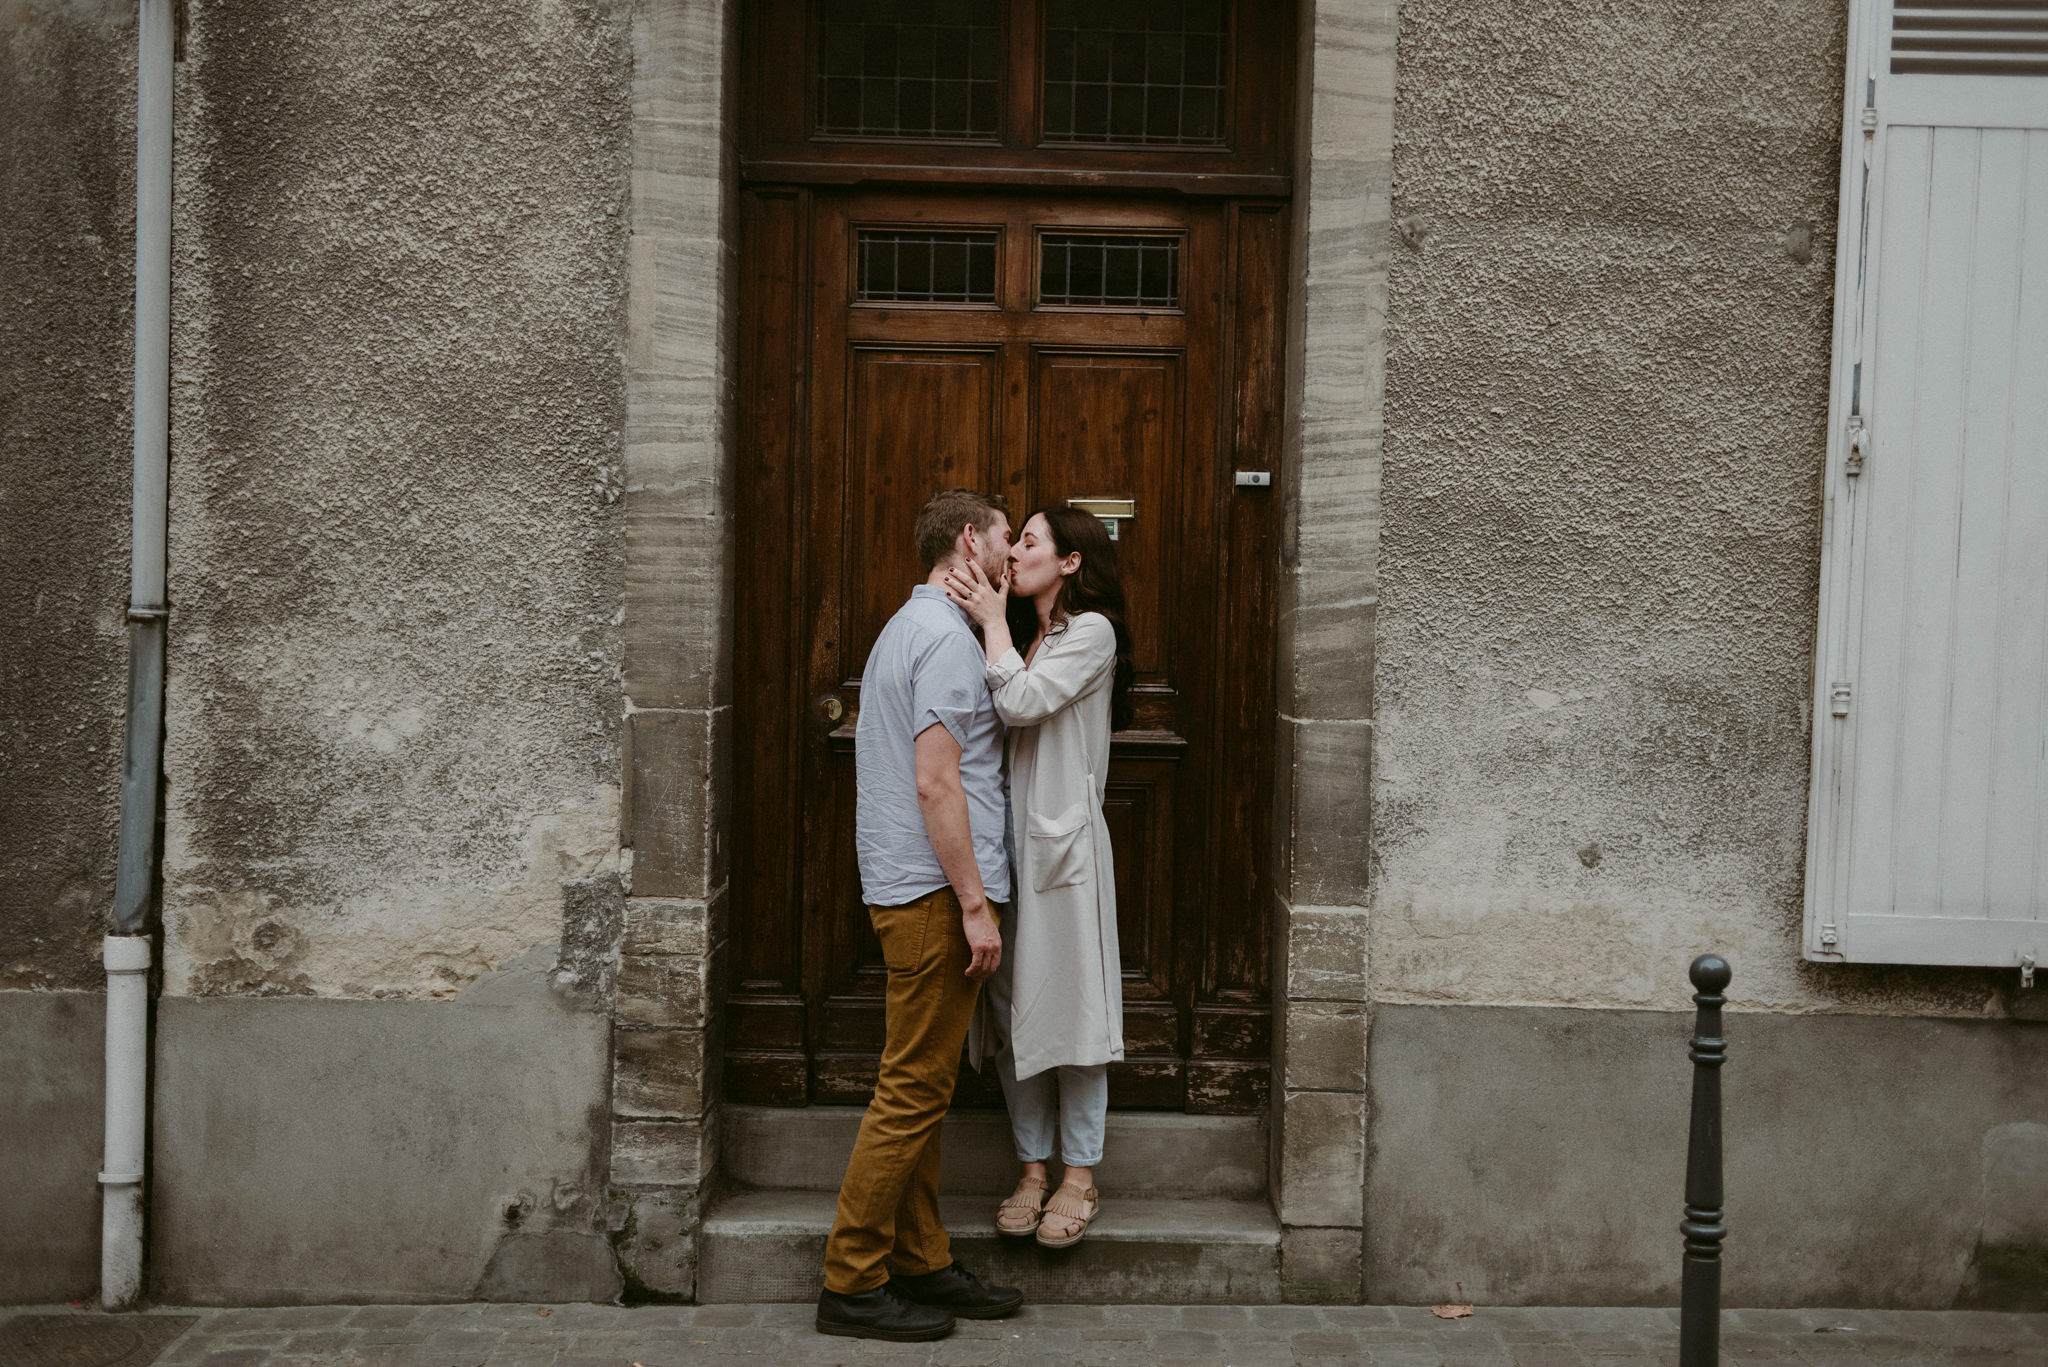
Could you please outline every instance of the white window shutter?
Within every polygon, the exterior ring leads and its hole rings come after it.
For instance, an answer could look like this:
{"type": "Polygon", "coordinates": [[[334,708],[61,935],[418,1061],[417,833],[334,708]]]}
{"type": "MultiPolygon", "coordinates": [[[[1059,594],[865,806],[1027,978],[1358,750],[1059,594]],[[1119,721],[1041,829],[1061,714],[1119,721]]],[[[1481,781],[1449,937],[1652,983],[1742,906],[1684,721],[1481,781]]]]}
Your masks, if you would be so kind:
{"type": "Polygon", "coordinates": [[[1806,901],[1806,956],[1854,962],[2021,966],[2048,960],[2048,0],[1853,0],[1816,686],[1806,901]]]}

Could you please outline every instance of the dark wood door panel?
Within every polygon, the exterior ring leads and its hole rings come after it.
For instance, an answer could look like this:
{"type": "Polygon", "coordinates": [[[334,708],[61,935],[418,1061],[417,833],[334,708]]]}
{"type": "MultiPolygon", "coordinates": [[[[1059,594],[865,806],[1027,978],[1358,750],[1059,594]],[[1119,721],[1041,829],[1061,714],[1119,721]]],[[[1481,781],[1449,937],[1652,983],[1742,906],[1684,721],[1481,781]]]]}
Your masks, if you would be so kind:
{"type": "Polygon", "coordinates": [[[1116,554],[1125,589],[1138,678],[1147,684],[1170,684],[1169,653],[1164,644],[1177,625],[1170,615],[1177,578],[1172,566],[1186,563],[1187,550],[1178,534],[1181,522],[1183,358],[1175,353],[1072,352],[1038,349],[1033,359],[1035,399],[1031,481],[1035,504],[1057,503],[1074,497],[1134,499],[1138,516],[1122,524],[1116,554]]]}
{"type": "Polygon", "coordinates": [[[802,974],[800,785],[793,781],[800,768],[806,624],[794,605],[801,600],[805,542],[793,520],[808,441],[804,409],[810,337],[808,308],[810,197],[808,191],[767,189],[743,194],[740,207],[747,265],[740,278],[740,311],[752,323],[740,336],[739,440],[745,476],[737,482],[738,517],[755,550],[749,572],[736,577],[735,614],[748,627],[735,632],[734,674],[750,683],[745,742],[736,747],[733,810],[736,837],[748,854],[732,863],[731,901],[745,928],[732,937],[725,1079],[727,1094],[737,1100],[781,1104],[802,1103],[808,1072],[802,974]]]}
{"type": "MultiPolygon", "coordinates": [[[[957,484],[1004,490],[1019,524],[1034,506],[1080,497],[1129,498],[1138,508],[1118,539],[1139,668],[1138,723],[1115,739],[1105,807],[1116,860],[1127,1060],[1111,1069],[1113,1105],[1235,1111],[1262,1105],[1267,1065],[1265,808],[1270,800],[1270,642],[1274,507],[1234,489],[1231,466],[1271,469],[1278,423],[1276,384],[1284,205],[1263,214],[1217,203],[954,194],[762,191],[749,196],[742,293],[747,307],[808,317],[801,329],[743,319],[746,431],[762,477],[743,479],[741,544],[778,549],[777,563],[742,590],[741,768],[728,1095],[783,1104],[861,1102],[869,1093],[883,1029],[884,968],[860,896],[854,847],[852,742],[862,668],[876,635],[923,572],[912,543],[915,514],[933,489],[957,484]],[[1048,231],[1120,248],[1119,232],[1178,245],[1172,308],[1111,310],[1042,305],[1038,251],[1048,231]],[[994,244],[979,277],[984,302],[901,299],[910,271],[889,275],[886,303],[857,297],[862,232],[916,223],[994,244]]],[[[963,1071],[955,1104],[1001,1104],[993,1078],[963,1071]]],[[[959,270],[931,294],[968,293],[959,270]]]]}
{"type": "MultiPolygon", "coordinates": [[[[807,940],[814,952],[807,968],[807,995],[812,1002],[829,1004],[842,997],[878,997],[884,990],[886,968],[861,896],[853,819],[856,787],[852,726],[842,725],[828,737],[821,763],[824,782],[813,796],[821,809],[829,809],[832,824],[829,844],[818,851],[817,865],[806,879],[806,893],[810,900],[807,940]]],[[[827,1008],[811,1012],[812,1045],[822,1047],[837,1043],[837,1017],[827,1008]]]]}
{"type": "Polygon", "coordinates": [[[1188,334],[1188,322],[1180,315],[1079,315],[1072,313],[1035,314],[917,311],[901,307],[849,309],[846,334],[851,340],[889,345],[948,345],[981,346],[1031,342],[1043,346],[1094,347],[1104,346],[1149,349],[1180,349],[1188,334]]]}
{"type": "Polygon", "coordinates": [[[735,974],[760,994],[800,992],[793,969],[802,931],[796,913],[798,803],[796,789],[785,779],[798,765],[803,622],[789,607],[799,597],[803,544],[789,518],[806,441],[802,403],[809,344],[804,282],[808,278],[807,233],[811,203],[807,191],[749,193],[741,201],[750,268],[742,277],[740,308],[758,323],[743,335],[740,364],[748,383],[741,408],[740,437],[747,474],[738,487],[740,521],[754,531],[758,562],[735,582],[735,614],[753,627],[735,635],[735,671],[758,689],[750,742],[735,753],[735,824],[751,833],[756,859],[734,868],[735,898],[757,909],[748,939],[736,947],[735,974]]]}
{"type": "Polygon", "coordinates": [[[1175,779],[1179,768],[1176,747],[1160,746],[1171,757],[1135,759],[1113,756],[1103,806],[1112,841],[1123,986],[1126,1001],[1171,1001],[1173,965],[1172,912],[1175,823],[1175,779]]]}
{"type": "Polygon", "coordinates": [[[847,588],[836,677],[853,689],[879,630],[901,606],[909,586],[926,575],[914,545],[915,516],[934,490],[949,487],[991,488],[996,477],[998,354],[992,350],[851,347],[846,355],[846,521],[840,532],[837,577],[847,588]]]}
{"type": "MultiPolygon", "coordinates": [[[[1217,852],[1218,914],[1209,920],[1202,984],[1203,997],[1236,1007],[1263,1000],[1267,978],[1274,728],[1275,678],[1268,654],[1277,602],[1280,531],[1272,488],[1249,489],[1226,500],[1219,571],[1231,590],[1221,597],[1217,663],[1211,845],[1217,852]]],[[[1235,469],[1275,471],[1280,463],[1283,421],[1281,331],[1289,241],[1285,205],[1233,206],[1230,237],[1232,305],[1227,332],[1229,465],[1235,469]]]]}

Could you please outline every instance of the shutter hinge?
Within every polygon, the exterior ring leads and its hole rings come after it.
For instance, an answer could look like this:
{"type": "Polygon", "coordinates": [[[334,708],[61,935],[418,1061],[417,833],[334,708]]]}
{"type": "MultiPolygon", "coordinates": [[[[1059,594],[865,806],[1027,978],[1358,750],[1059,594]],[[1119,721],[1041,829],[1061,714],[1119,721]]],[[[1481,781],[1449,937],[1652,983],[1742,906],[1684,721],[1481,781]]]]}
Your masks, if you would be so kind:
{"type": "Polygon", "coordinates": [[[1861,110],[1860,125],[1867,136],[1874,135],[1878,125],[1878,113],[1874,106],[1867,105],[1861,110]]]}
{"type": "Polygon", "coordinates": [[[1852,686],[1846,682],[1836,682],[1831,685],[1830,696],[1830,711],[1832,716],[1841,718],[1849,716],[1852,695],[1852,686]]]}
{"type": "Polygon", "coordinates": [[[2031,989],[2034,985],[2036,962],[2034,955],[2028,954],[2022,957],[2020,966],[2021,972],[2021,989],[2031,989]]]}
{"type": "Polygon", "coordinates": [[[1859,477],[1863,470],[1867,446],[1867,427],[1861,414],[1852,414],[1847,421],[1848,453],[1845,460],[1844,473],[1850,477],[1859,477]]]}
{"type": "Polygon", "coordinates": [[[1833,924],[1824,924],[1820,930],[1820,944],[1824,947],[1831,948],[1837,945],[1839,940],[1837,929],[1833,924]]]}

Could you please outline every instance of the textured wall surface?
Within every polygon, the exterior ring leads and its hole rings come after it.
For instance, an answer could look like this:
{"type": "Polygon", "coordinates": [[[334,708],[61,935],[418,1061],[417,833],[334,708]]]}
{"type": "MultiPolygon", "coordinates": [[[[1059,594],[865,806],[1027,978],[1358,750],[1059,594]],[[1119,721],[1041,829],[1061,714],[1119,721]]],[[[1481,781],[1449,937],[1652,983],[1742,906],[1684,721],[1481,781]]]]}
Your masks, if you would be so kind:
{"type": "Polygon", "coordinates": [[[552,986],[544,954],[478,981],[449,1003],[166,998],[159,1008],[151,1221],[151,1295],[169,1303],[251,1304],[444,1300],[611,1300],[621,1285],[603,1220],[608,1024],[604,1015],[552,986]]]}
{"type": "Polygon", "coordinates": [[[104,999],[98,992],[0,991],[0,1172],[8,1175],[0,1185],[0,1305],[51,1303],[90,1296],[99,1284],[100,1165],[102,1138],[104,999]]]}
{"type": "MultiPolygon", "coordinates": [[[[1690,1076],[1685,1054],[1692,1016],[1678,1012],[1388,1005],[1376,1010],[1372,1034],[1372,1175],[1368,1187],[1366,1296],[1370,1303],[1426,1304],[1455,1296],[1485,1304],[1676,1304],[1690,1076]]],[[[1727,1017],[1725,1302],[1732,1306],[2022,1307],[2040,1300],[2048,1221],[2048,1095],[2037,1083],[2048,1060],[2048,1024],[1730,1011],[1727,1017]]]]}
{"type": "Polygon", "coordinates": [[[8,626],[0,657],[0,972],[0,987],[89,987],[101,982],[97,941],[112,901],[124,697],[133,257],[133,6],[111,0],[0,0],[0,470],[0,617],[8,626]]]}
{"type": "Polygon", "coordinates": [[[169,713],[167,722],[166,981],[170,993],[447,996],[476,974],[559,934],[563,883],[616,860],[622,544],[620,449],[630,62],[626,7],[606,0],[482,0],[450,12],[404,0],[195,1],[180,87],[169,713]]]}
{"type": "Polygon", "coordinates": [[[1980,1012],[1993,996],[1989,975],[1808,967],[1799,958],[1810,689],[1825,433],[1845,6],[1749,0],[1718,7],[1414,0],[1402,6],[1377,702],[1375,985],[1385,999],[1677,1005],[1689,954],[1714,946],[1736,964],[1735,1000],[1783,1006],[1980,1012]]]}

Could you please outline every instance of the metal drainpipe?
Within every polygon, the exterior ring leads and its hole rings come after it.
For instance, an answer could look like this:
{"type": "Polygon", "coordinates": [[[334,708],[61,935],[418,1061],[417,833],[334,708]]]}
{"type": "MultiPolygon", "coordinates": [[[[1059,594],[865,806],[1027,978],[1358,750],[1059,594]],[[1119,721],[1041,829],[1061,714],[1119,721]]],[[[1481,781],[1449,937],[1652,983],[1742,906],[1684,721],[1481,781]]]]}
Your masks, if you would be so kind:
{"type": "Polygon", "coordinates": [[[108,975],[106,1012],[101,1301],[106,1310],[132,1309],[140,1299],[143,1285],[145,1144],[148,1100],[148,971],[151,963],[150,912],[155,870],[165,654],[172,118],[175,0],[139,0],[138,35],[133,481],[128,691],[113,932],[103,940],[103,961],[108,975]]]}

